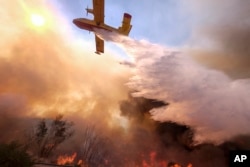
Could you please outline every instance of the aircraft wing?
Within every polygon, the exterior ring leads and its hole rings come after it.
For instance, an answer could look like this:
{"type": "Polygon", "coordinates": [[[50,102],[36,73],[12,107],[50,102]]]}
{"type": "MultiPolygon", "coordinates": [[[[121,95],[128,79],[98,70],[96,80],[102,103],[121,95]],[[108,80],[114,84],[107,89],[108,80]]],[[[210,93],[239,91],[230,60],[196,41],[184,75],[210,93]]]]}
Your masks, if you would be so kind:
{"type": "Polygon", "coordinates": [[[96,34],[95,36],[96,48],[96,52],[97,54],[104,53],[104,40],[100,39],[96,34]]]}
{"type": "Polygon", "coordinates": [[[94,21],[99,25],[100,23],[104,23],[104,0],[93,0],[93,7],[94,21]]]}

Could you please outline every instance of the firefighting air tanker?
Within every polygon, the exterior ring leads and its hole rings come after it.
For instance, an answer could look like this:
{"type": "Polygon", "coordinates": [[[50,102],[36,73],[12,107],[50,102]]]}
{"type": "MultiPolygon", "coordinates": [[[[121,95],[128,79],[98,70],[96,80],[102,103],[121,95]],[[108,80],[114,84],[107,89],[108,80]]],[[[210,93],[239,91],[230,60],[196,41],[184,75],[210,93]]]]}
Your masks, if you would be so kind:
{"type": "Polygon", "coordinates": [[[132,16],[130,14],[126,13],[124,13],[123,19],[121,27],[117,28],[112,27],[104,23],[104,0],[93,0],[93,9],[86,8],[87,14],[90,13],[94,15],[94,19],[92,20],[84,18],[78,18],[73,20],[73,23],[79,28],[94,32],[95,33],[96,51],[97,54],[104,53],[104,40],[102,39],[96,34],[95,29],[100,29],[112,32],[116,32],[123,35],[128,35],[132,27],[132,25],[130,24],[132,16]]]}

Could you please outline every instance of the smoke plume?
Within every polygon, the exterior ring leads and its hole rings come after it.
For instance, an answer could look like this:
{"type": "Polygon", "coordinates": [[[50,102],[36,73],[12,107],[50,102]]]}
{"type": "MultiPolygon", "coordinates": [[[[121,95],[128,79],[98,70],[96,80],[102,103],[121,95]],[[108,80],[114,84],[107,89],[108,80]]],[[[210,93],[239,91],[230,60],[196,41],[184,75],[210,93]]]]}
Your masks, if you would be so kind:
{"type": "Polygon", "coordinates": [[[168,106],[151,110],[153,119],[159,121],[171,121],[191,126],[196,130],[195,139],[200,142],[207,141],[221,142],[234,136],[242,134],[249,134],[249,112],[250,107],[249,94],[249,79],[236,79],[248,76],[249,68],[249,26],[249,2],[244,1],[240,2],[234,0],[217,2],[213,1],[198,1],[194,0],[183,4],[188,5],[190,17],[194,19],[190,22],[194,25],[193,35],[189,43],[192,47],[187,52],[169,48],[142,40],[138,41],[123,37],[110,37],[104,33],[104,37],[117,42],[131,55],[135,57],[135,72],[128,85],[138,92],[134,93],[134,96],[142,96],[147,98],[160,100],[170,104],[168,106]],[[212,66],[205,66],[196,62],[197,59],[212,66]]]}
{"type": "Polygon", "coordinates": [[[219,2],[214,0],[211,1],[207,0],[199,1],[195,0],[191,0],[183,3],[183,10],[187,12],[190,17],[190,23],[192,26],[192,34],[189,42],[188,43],[189,46],[188,51],[200,62],[211,68],[215,68],[224,72],[231,77],[235,79],[240,78],[248,78],[250,75],[250,50],[249,46],[250,38],[250,1],[224,0],[219,2]]]}
{"type": "Polygon", "coordinates": [[[170,104],[168,106],[151,110],[152,118],[158,121],[171,121],[190,126],[195,129],[195,140],[199,142],[208,141],[221,142],[234,136],[242,134],[249,134],[249,120],[250,116],[248,112],[250,108],[249,97],[249,84],[250,80],[246,79],[233,80],[222,72],[217,70],[210,69],[199,64],[189,55],[177,51],[160,45],[150,43],[146,41],[138,41],[124,37],[113,37],[109,35],[109,39],[113,39],[125,48],[129,55],[133,55],[135,59],[135,66],[134,75],[130,80],[128,86],[137,91],[133,96],[140,96],[152,99],[156,99],[170,104]]]}
{"type": "Polygon", "coordinates": [[[2,133],[1,140],[13,139],[13,131],[15,131],[17,136],[23,134],[23,130],[33,125],[34,118],[54,117],[58,114],[62,114],[71,119],[87,119],[91,122],[97,122],[100,127],[106,128],[120,125],[115,115],[119,115],[119,109],[118,102],[127,97],[127,88],[124,84],[130,74],[127,68],[120,65],[113,55],[98,56],[93,53],[93,50],[87,50],[83,51],[84,44],[88,45],[88,41],[81,43],[74,39],[72,34],[72,29],[66,25],[49,4],[40,3],[36,1],[31,0],[29,1],[17,1],[21,3],[5,2],[0,7],[1,13],[0,30],[1,34],[0,47],[0,125],[0,129],[2,133]],[[41,27],[37,27],[32,24],[30,20],[30,15],[34,12],[38,12],[43,13],[47,23],[41,27]],[[58,25],[65,25],[65,28],[59,28],[58,25]],[[36,7],[32,6],[36,2],[36,7]],[[67,29],[67,34],[64,33],[67,29]]]}

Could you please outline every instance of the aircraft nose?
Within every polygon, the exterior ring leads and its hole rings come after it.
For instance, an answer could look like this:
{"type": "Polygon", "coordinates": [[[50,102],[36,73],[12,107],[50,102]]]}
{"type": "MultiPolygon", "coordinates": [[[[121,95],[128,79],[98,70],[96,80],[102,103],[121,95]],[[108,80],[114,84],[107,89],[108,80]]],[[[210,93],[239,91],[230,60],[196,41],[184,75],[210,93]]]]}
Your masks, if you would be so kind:
{"type": "Polygon", "coordinates": [[[73,22],[78,28],[80,25],[79,19],[73,19],[73,22]]]}
{"type": "Polygon", "coordinates": [[[77,24],[77,19],[73,19],[73,23],[76,24],[77,24]]]}

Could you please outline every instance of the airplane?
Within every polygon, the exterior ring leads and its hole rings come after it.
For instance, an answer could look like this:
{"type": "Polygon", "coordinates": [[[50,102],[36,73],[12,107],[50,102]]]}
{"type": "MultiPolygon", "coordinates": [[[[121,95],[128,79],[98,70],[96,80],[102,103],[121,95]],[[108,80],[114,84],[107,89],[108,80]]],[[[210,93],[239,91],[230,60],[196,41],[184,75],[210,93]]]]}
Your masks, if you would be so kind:
{"type": "Polygon", "coordinates": [[[104,40],[102,39],[96,34],[95,29],[100,29],[112,32],[116,32],[120,34],[128,36],[129,33],[132,27],[131,22],[131,18],[133,17],[129,14],[124,12],[122,24],[119,28],[115,28],[108,25],[104,23],[104,0],[93,0],[93,9],[86,8],[87,14],[90,13],[94,15],[94,19],[92,20],[84,18],[77,18],[73,20],[73,23],[78,27],[95,33],[96,51],[95,53],[97,54],[104,53],[104,40]]]}

